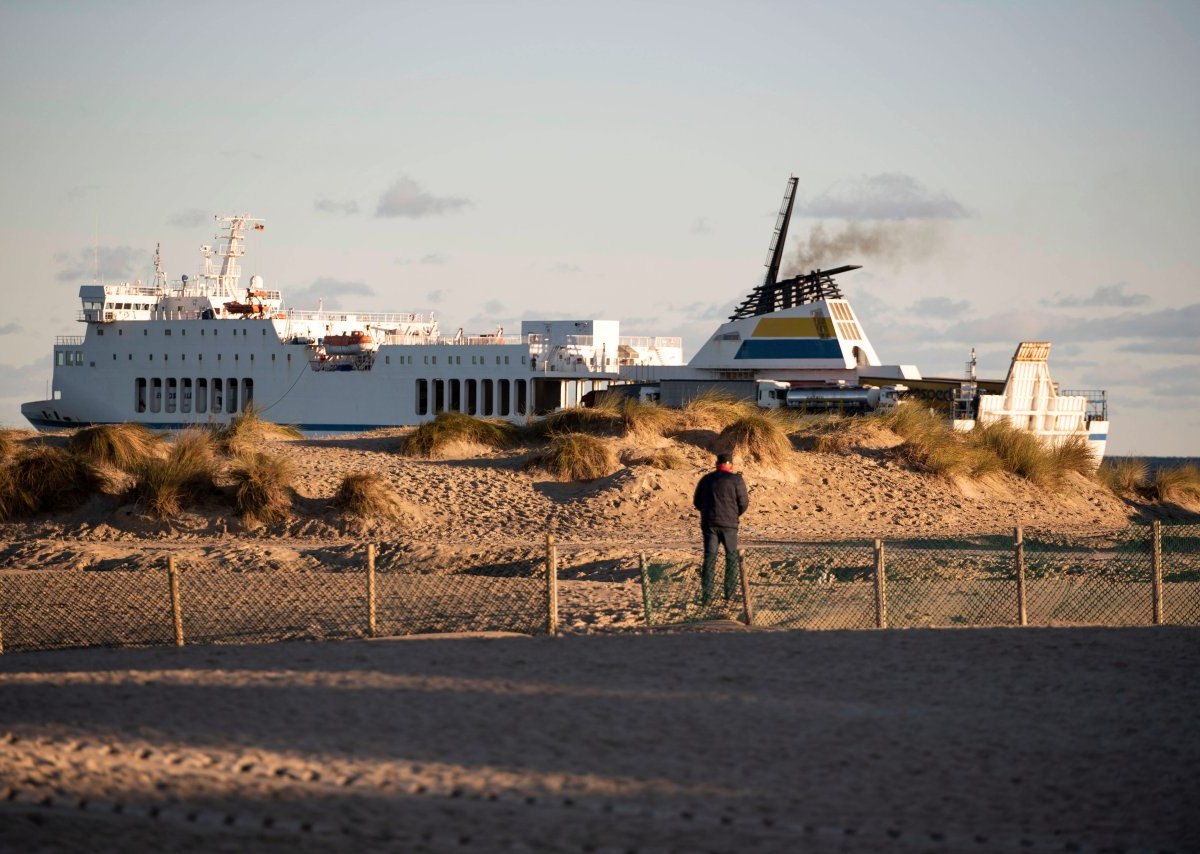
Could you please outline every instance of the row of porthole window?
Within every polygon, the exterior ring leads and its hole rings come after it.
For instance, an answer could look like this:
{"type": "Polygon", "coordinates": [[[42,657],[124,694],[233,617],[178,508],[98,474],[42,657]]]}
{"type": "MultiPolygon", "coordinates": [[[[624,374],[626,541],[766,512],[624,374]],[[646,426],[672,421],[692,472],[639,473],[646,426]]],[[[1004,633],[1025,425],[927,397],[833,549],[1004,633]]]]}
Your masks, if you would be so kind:
{"type": "Polygon", "coordinates": [[[251,378],[156,378],[135,378],[135,411],[139,413],[149,412],[184,413],[236,413],[252,406],[254,397],[254,384],[251,378]]]}
{"type": "Polygon", "coordinates": [[[513,415],[525,415],[532,411],[528,394],[527,380],[457,379],[416,379],[415,414],[424,415],[446,411],[453,411],[486,417],[505,417],[513,415]]]}
{"type": "MultiPolygon", "coordinates": [[[[164,336],[170,337],[173,333],[170,328],[165,328],[163,331],[164,336]]],[[[97,336],[103,336],[105,333],[103,326],[96,329],[97,336]]],[[[244,328],[240,330],[242,336],[248,335],[248,330],[244,328]]],[[[214,337],[218,335],[219,330],[215,328],[211,330],[214,337]]],[[[186,329],[180,329],[180,336],[186,336],[186,329]]],[[[239,330],[235,328],[231,331],[234,336],[238,335],[239,330]]],[[[118,328],[117,332],[119,336],[123,336],[124,330],[118,328]]],[[[207,330],[200,328],[200,335],[205,336],[207,330]]],[[[143,327],[143,335],[148,336],[149,330],[143,327]]],[[[261,330],[263,336],[267,335],[267,328],[261,330]]]]}

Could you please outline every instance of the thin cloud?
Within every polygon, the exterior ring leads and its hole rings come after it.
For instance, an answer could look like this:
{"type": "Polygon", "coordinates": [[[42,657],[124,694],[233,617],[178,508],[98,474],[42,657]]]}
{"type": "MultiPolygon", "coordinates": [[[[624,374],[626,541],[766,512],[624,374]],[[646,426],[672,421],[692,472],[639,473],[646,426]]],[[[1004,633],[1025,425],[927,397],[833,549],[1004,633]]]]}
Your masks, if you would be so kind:
{"type": "Polygon", "coordinates": [[[403,217],[416,218],[447,213],[459,210],[472,204],[469,199],[456,197],[437,197],[426,191],[416,182],[410,178],[402,177],[393,183],[380,197],[375,216],[382,218],[403,217]]]}
{"type": "Polygon", "coordinates": [[[421,264],[432,265],[443,265],[447,263],[448,257],[434,253],[423,255],[420,261],[421,264]]]}
{"type": "Polygon", "coordinates": [[[426,298],[430,303],[439,304],[445,299],[445,291],[438,289],[439,290],[434,290],[427,293],[426,298]]]}
{"type": "Polygon", "coordinates": [[[836,185],[805,202],[798,202],[794,211],[800,215],[813,218],[834,218],[852,220],[957,219],[968,217],[968,211],[961,203],[947,194],[930,191],[914,177],[900,173],[881,173],[836,185]]]}
{"type": "Polygon", "coordinates": [[[167,221],[168,225],[175,227],[189,229],[197,228],[212,220],[208,212],[197,208],[192,208],[177,213],[168,217],[167,221]]]}
{"type": "Polygon", "coordinates": [[[969,310],[970,304],[966,301],[956,301],[946,297],[932,297],[916,300],[907,310],[911,314],[932,318],[939,318],[952,319],[960,316],[969,310]]]}
{"type": "Polygon", "coordinates": [[[706,234],[711,232],[711,227],[706,217],[698,217],[693,222],[689,230],[694,234],[706,234]]]}
{"type": "Polygon", "coordinates": [[[341,298],[349,296],[374,296],[374,290],[364,283],[340,280],[329,277],[320,277],[304,288],[290,290],[288,294],[289,301],[297,306],[301,304],[315,305],[321,300],[325,309],[339,309],[343,307],[341,298]]]}
{"type": "Polygon", "coordinates": [[[563,262],[559,262],[550,268],[554,272],[571,274],[580,272],[580,267],[574,264],[563,262]]]}
{"type": "Polygon", "coordinates": [[[1134,307],[1147,304],[1151,301],[1150,295],[1139,293],[1124,293],[1128,283],[1121,282],[1113,285],[1099,286],[1089,296],[1083,297],[1057,294],[1051,299],[1042,300],[1042,304],[1051,307],[1134,307]]]}
{"type": "Polygon", "coordinates": [[[21,326],[15,323],[8,323],[0,326],[0,335],[8,335],[17,333],[21,331],[21,326]]]}
{"type": "Polygon", "coordinates": [[[321,213],[351,215],[359,213],[359,206],[357,202],[353,200],[339,202],[327,199],[319,199],[314,202],[314,211],[321,213]]]}
{"type": "Polygon", "coordinates": [[[101,281],[128,281],[134,279],[137,272],[148,264],[149,252],[127,246],[102,246],[90,248],[80,249],[73,253],[65,252],[56,253],[53,259],[62,268],[55,275],[59,281],[66,282],[97,279],[101,281]]]}

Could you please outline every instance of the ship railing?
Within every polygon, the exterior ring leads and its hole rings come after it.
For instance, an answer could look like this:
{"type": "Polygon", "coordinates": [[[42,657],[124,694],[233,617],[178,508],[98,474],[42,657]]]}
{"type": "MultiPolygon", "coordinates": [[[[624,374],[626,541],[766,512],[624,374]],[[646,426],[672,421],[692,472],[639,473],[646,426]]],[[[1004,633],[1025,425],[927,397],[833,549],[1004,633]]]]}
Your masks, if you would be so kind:
{"type": "Polygon", "coordinates": [[[681,337],[661,336],[623,336],[618,339],[620,344],[643,350],[658,349],[682,349],[682,341],[681,337]]]}
{"type": "Polygon", "coordinates": [[[518,345],[524,343],[526,339],[519,335],[497,335],[485,334],[476,336],[448,337],[440,337],[427,342],[439,345],[463,345],[467,344],[478,345],[518,345]]]}
{"type": "Polygon", "coordinates": [[[56,336],[55,341],[55,346],[68,346],[73,347],[82,346],[85,340],[85,336],[56,336]]]}
{"type": "Polygon", "coordinates": [[[164,295],[164,291],[159,288],[151,286],[143,286],[130,283],[124,283],[113,285],[104,285],[104,293],[107,295],[125,295],[158,296],[164,295]]]}
{"type": "Polygon", "coordinates": [[[1087,421],[1108,421],[1107,406],[1107,390],[1063,390],[1059,391],[1059,397],[1084,397],[1087,402],[1085,413],[1087,421]]]}
{"type": "Polygon", "coordinates": [[[323,310],[319,311],[292,309],[285,309],[280,312],[285,315],[285,319],[324,322],[336,322],[373,324],[396,323],[421,323],[425,322],[423,315],[418,313],[352,313],[334,312],[323,310]]]}

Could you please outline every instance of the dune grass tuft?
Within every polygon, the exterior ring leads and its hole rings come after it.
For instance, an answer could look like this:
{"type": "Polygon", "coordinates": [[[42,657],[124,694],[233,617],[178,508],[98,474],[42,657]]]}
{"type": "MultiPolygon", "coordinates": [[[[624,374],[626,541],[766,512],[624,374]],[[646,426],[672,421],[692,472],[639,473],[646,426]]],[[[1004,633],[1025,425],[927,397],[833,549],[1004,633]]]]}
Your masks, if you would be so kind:
{"type": "Polygon", "coordinates": [[[1156,471],[1151,487],[1152,491],[1159,501],[1175,503],[1191,503],[1200,502],[1200,466],[1192,464],[1169,468],[1161,468],[1156,471]]]}
{"type": "Polygon", "coordinates": [[[979,447],[988,449],[1000,460],[1004,470],[1021,477],[1040,487],[1047,488],[1056,486],[1065,472],[1056,458],[1053,449],[1031,432],[1018,429],[1004,423],[998,422],[972,430],[971,438],[979,447]]]}
{"type": "Polygon", "coordinates": [[[0,512],[6,517],[35,514],[41,512],[62,512],[75,509],[99,488],[101,481],[95,469],[86,461],[62,448],[47,446],[36,446],[20,451],[4,469],[4,474],[0,481],[0,512]]]}
{"type": "Polygon", "coordinates": [[[625,436],[644,438],[656,438],[662,436],[674,427],[678,418],[677,412],[652,402],[644,402],[629,398],[622,401],[621,412],[623,431],[625,436]]]}
{"type": "Polygon", "coordinates": [[[334,506],[346,513],[368,521],[380,520],[401,521],[407,516],[405,502],[391,487],[384,477],[374,472],[359,472],[347,474],[342,480],[339,489],[332,502],[334,506]]]}
{"type": "Polygon", "coordinates": [[[456,445],[472,444],[490,448],[505,448],[514,446],[519,442],[520,432],[516,426],[506,421],[495,419],[483,419],[452,411],[442,411],[433,420],[420,425],[402,442],[401,451],[404,455],[414,457],[435,458],[456,445]]]}
{"type": "Polygon", "coordinates": [[[625,430],[624,409],[626,400],[615,394],[599,396],[596,405],[588,407],[575,407],[557,410],[530,424],[528,429],[531,436],[537,439],[545,439],[553,434],[566,433],[583,433],[596,436],[618,436],[623,434],[625,430]]]}
{"type": "Polygon", "coordinates": [[[1119,458],[1111,460],[1104,460],[1095,473],[1096,479],[1118,496],[1127,496],[1136,495],[1146,490],[1149,485],[1147,464],[1144,460],[1132,458],[1119,458]]]}
{"type": "Polygon", "coordinates": [[[161,455],[162,440],[142,424],[134,423],[121,423],[100,425],[84,428],[73,434],[66,445],[73,453],[95,464],[107,464],[126,472],[136,472],[149,458],[161,455]]]}
{"type": "Polygon", "coordinates": [[[137,471],[137,478],[134,488],[134,497],[153,515],[161,519],[177,516],[184,508],[200,502],[217,492],[214,480],[216,472],[216,461],[213,436],[208,430],[193,428],[178,433],[162,457],[147,457],[137,471]]]}
{"type": "Polygon", "coordinates": [[[225,453],[234,456],[254,451],[265,441],[273,439],[284,439],[301,438],[303,434],[299,429],[291,425],[279,424],[262,419],[259,410],[251,406],[217,431],[217,439],[225,453]]]}
{"type": "Polygon", "coordinates": [[[1053,466],[1061,473],[1076,472],[1090,478],[1097,469],[1097,461],[1085,436],[1076,434],[1066,437],[1049,448],[1053,466]]]}
{"type": "Polygon", "coordinates": [[[680,470],[688,467],[688,460],[674,448],[664,447],[629,454],[625,462],[630,465],[642,465],[661,470],[680,470]]]}
{"type": "Polygon", "coordinates": [[[882,438],[888,435],[888,429],[878,416],[817,415],[804,417],[794,422],[790,433],[793,443],[800,449],[828,453],[845,454],[867,447],[878,447],[882,438]]]}
{"type": "Polygon", "coordinates": [[[266,523],[282,521],[288,517],[292,508],[292,483],[294,472],[291,463],[284,458],[257,451],[237,457],[229,469],[235,486],[235,511],[247,521],[266,523]]]}
{"type": "Polygon", "coordinates": [[[548,446],[529,459],[525,466],[543,468],[559,480],[593,480],[612,473],[618,466],[616,456],[611,448],[603,439],[584,433],[557,433],[550,436],[548,446]]]}
{"type": "Polygon", "coordinates": [[[7,460],[15,454],[19,448],[20,431],[14,430],[0,429],[0,462],[7,460]]]}
{"type": "Polygon", "coordinates": [[[717,439],[716,446],[718,450],[730,453],[737,459],[768,465],[782,465],[793,451],[782,419],[772,411],[756,410],[745,415],[724,428],[717,439]]]}
{"type": "Polygon", "coordinates": [[[908,464],[919,470],[947,478],[978,476],[1001,470],[1004,466],[993,452],[954,430],[941,416],[925,407],[906,404],[878,417],[879,423],[890,429],[905,441],[896,448],[897,455],[908,464]]]}
{"type": "Polygon", "coordinates": [[[721,431],[738,421],[761,412],[756,404],[751,401],[740,399],[719,391],[711,390],[702,393],[684,404],[678,415],[679,430],[702,429],[721,431]]]}

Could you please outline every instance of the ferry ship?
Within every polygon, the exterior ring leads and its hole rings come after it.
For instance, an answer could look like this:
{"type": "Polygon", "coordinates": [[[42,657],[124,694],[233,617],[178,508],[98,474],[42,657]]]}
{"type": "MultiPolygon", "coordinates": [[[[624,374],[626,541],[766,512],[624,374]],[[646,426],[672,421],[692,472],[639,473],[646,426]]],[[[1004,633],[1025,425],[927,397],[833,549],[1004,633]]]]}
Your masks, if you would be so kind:
{"type": "Polygon", "coordinates": [[[843,399],[847,389],[887,387],[889,400],[910,399],[941,407],[960,429],[1001,419],[1055,441],[1070,435],[1085,435],[1099,460],[1108,434],[1104,393],[1061,393],[1046,368],[1049,343],[1026,342],[1019,346],[1006,381],[924,378],[914,365],[883,365],[834,277],[860,268],[847,266],[780,279],[780,267],[797,181],[789,179],[768,254],[766,276],[685,365],[681,338],[621,336],[619,321],[604,319],[523,321],[519,336],[498,328],[487,333],[443,335],[432,314],[295,310],[256,274],[242,287],[240,266],[248,234],[264,229],[263,221],[246,215],[218,217],[217,246],[204,245],[199,277],[168,282],[156,249],[153,283],[91,284],[80,287],[82,335],[57,339],[50,398],[22,404],[22,415],[40,430],[53,430],[101,423],[138,422],[158,430],[225,422],[253,408],[263,419],[319,434],[421,424],[442,411],[521,421],[585,403],[598,392],[621,390],[677,404],[707,388],[721,388],[769,406],[791,405],[790,399],[843,399]]]}

